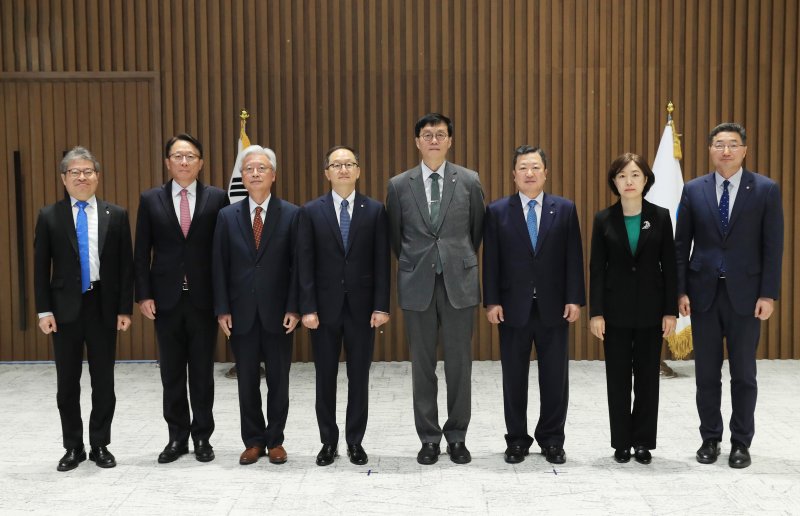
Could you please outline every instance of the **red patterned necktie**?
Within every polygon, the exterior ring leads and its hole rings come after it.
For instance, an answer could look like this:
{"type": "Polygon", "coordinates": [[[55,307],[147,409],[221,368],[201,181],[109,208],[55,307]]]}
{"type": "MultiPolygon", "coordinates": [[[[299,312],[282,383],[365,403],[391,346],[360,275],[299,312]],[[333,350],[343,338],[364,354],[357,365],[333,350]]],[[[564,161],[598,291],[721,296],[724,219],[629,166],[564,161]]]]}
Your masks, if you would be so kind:
{"type": "Polygon", "coordinates": [[[263,228],[263,222],[261,217],[261,213],[264,209],[260,206],[255,208],[255,215],[253,221],[253,229],[256,249],[258,249],[260,245],[261,236],[263,228]]]}
{"type": "Polygon", "coordinates": [[[185,188],[180,191],[181,198],[180,203],[180,225],[185,238],[188,234],[191,222],[190,209],[189,210],[188,192],[185,188]]]}

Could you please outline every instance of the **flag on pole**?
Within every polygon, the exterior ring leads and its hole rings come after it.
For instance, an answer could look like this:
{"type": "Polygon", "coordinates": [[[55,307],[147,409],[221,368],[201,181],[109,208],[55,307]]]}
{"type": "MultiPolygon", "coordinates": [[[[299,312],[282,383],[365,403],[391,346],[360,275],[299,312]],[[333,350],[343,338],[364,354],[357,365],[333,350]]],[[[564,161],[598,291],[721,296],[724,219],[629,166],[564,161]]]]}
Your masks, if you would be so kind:
{"type": "Polygon", "coordinates": [[[242,182],[241,169],[241,155],[243,150],[251,145],[245,129],[247,119],[250,116],[246,110],[240,111],[240,132],[238,144],[237,156],[229,184],[228,191],[229,201],[233,203],[240,200],[248,195],[246,190],[242,182]]]}
{"type": "MultiPolygon", "coordinates": [[[[674,232],[679,214],[678,210],[684,183],[679,161],[682,157],[679,136],[676,132],[672,115],[674,108],[671,101],[667,107],[667,120],[652,168],[655,177],[655,181],[645,198],[654,204],[669,210],[674,232]]],[[[666,339],[675,359],[684,359],[693,349],[690,317],[679,317],[675,333],[666,339]]]]}

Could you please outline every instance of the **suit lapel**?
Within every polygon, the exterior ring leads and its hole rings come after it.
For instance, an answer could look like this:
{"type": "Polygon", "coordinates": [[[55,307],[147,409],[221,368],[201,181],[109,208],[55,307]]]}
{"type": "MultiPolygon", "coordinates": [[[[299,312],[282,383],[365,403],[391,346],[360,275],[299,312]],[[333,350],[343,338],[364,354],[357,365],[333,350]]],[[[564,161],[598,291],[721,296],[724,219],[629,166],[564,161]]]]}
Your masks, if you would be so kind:
{"type": "Polygon", "coordinates": [[[729,217],[728,233],[729,235],[734,224],[739,217],[739,216],[745,209],[747,204],[752,196],[754,188],[754,180],[753,173],[746,170],[743,170],[735,200],[732,210],[729,217]]]}
{"type": "MultiPolygon", "coordinates": [[[[253,258],[256,256],[255,240],[252,226],[252,222],[250,218],[249,201],[249,197],[245,197],[242,201],[239,202],[237,207],[238,215],[237,219],[243,240],[247,243],[247,246],[253,258]]],[[[262,248],[264,243],[264,234],[262,230],[262,248]]],[[[273,204],[271,200],[270,205],[273,204]]]]}
{"type": "Polygon", "coordinates": [[[365,204],[364,196],[357,192],[356,193],[353,205],[353,212],[348,239],[348,243],[346,255],[352,247],[352,243],[355,241],[355,237],[363,221],[364,216],[365,204]]]}
{"type": "Polygon", "coordinates": [[[322,205],[321,208],[335,241],[338,241],[339,247],[343,254],[345,253],[339,224],[336,217],[335,207],[333,201],[332,193],[329,192],[328,195],[324,196],[321,200],[322,205]]]}
{"type": "MultiPolygon", "coordinates": [[[[430,213],[427,199],[425,191],[424,178],[422,174],[421,167],[418,166],[409,173],[409,183],[414,199],[415,199],[421,216],[431,233],[435,233],[435,229],[430,220],[430,213]]],[[[440,208],[440,218],[442,214],[442,212],[440,208]]]]}
{"type": "Polygon", "coordinates": [[[519,234],[519,238],[523,241],[527,242],[527,247],[530,253],[534,255],[534,251],[528,230],[519,193],[509,196],[509,214],[511,226],[515,228],[519,234]]]}
{"type": "Polygon", "coordinates": [[[451,166],[449,162],[445,162],[445,169],[443,173],[443,184],[442,193],[439,216],[436,224],[434,228],[434,233],[438,234],[448,209],[453,197],[456,184],[458,177],[457,171],[451,166]]]}
{"type": "Polygon", "coordinates": [[[557,215],[556,203],[550,199],[548,194],[545,193],[543,198],[541,214],[541,220],[539,225],[539,229],[536,248],[536,254],[540,251],[554,220],[557,215]]]}
{"type": "Polygon", "coordinates": [[[717,197],[716,196],[716,181],[715,172],[712,172],[705,176],[702,190],[709,210],[721,237],[724,238],[725,236],[722,230],[719,213],[717,197]]]}
{"type": "MultiPolygon", "coordinates": [[[[640,231],[636,251],[633,255],[638,257],[653,231],[653,222],[655,215],[654,207],[648,202],[643,200],[640,222],[640,231]]],[[[627,228],[625,233],[627,236],[627,228]]]]}
{"type": "Polygon", "coordinates": [[[102,255],[104,244],[106,237],[111,216],[110,211],[106,203],[96,198],[98,227],[98,258],[102,255]]]}
{"type": "Polygon", "coordinates": [[[619,239],[619,244],[623,247],[626,254],[633,257],[633,253],[630,248],[628,237],[626,224],[625,224],[623,211],[620,201],[611,206],[610,219],[610,223],[614,234],[618,235],[619,239]]]}
{"type": "MultiPolygon", "coordinates": [[[[256,253],[256,261],[260,260],[269,242],[269,240],[277,227],[281,216],[281,201],[274,195],[272,195],[267,208],[261,238],[260,245],[256,253]]],[[[254,236],[251,236],[254,246],[254,236]]]]}
{"type": "Polygon", "coordinates": [[[180,222],[177,217],[172,196],[172,188],[173,180],[170,180],[162,186],[162,190],[159,194],[159,198],[166,213],[168,221],[170,221],[173,228],[181,238],[184,238],[180,225],[180,222]]]}
{"type": "Polygon", "coordinates": [[[76,229],[69,197],[58,202],[57,211],[58,220],[62,227],[62,231],[66,234],[77,257],[79,254],[76,229]]]}
{"type": "Polygon", "coordinates": [[[196,197],[195,208],[193,216],[191,218],[191,224],[186,238],[188,239],[192,234],[196,226],[195,221],[199,214],[203,212],[207,203],[209,195],[208,189],[197,180],[196,197]]]}

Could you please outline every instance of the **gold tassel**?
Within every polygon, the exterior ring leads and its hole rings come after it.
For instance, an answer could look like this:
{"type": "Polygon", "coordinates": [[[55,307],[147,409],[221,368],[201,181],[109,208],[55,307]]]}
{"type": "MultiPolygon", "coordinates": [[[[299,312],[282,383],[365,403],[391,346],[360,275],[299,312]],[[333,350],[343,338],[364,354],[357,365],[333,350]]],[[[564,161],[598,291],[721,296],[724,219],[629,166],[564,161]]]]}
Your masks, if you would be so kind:
{"type": "Polygon", "coordinates": [[[669,348],[674,358],[678,360],[685,359],[693,350],[693,343],[691,326],[687,326],[679,332],[671,335],[666,339],[669,348]]]}

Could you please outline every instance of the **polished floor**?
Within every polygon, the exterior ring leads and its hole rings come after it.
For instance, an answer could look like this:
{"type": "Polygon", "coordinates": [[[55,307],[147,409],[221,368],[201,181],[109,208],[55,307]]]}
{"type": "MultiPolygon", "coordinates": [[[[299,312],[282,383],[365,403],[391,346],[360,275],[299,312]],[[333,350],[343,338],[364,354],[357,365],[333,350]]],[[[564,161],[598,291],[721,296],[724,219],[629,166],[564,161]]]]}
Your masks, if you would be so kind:
{"type": "MultiPolygon", "coordinates": [[[[652,465],[614,463],[609,439],[603,362],[572,362],[571,367],[571,396],[566,441],[567,463],[555,468],[536,453],[517,466],[505,465],[500,363],[475,361],[473,372],[473,415],[467,442],[474,458],[470,465],[454,465],[444,455],[436,466],[419,466],[414,459],[419,445],[413,426],[410,363],[375,363],[371,371],[371,419],[363,445],[371,457],[367,466],[353,466],[344,456],[324,469],[313,463],[320,444],[314,414],[314,365],[293,364],[291,376],[291,402],[285,445],[290,457],[285,465],[270,465],[265,459],[250,467],[237,464],[241,449],[236,382],[222,377],[229,364],[217,364],[215,415],[218,427],[212,438],[217,460],[201,465],[190,454],[167,466],[155,462],[168,437],[160,412],[160,383],[156,364],[119,363],[116,367],[117,408],[110,448],[118,460],[118,467],[104,471],[87,461],[71,472],[58,473],[55,465],[63,452],[55,396],[55,367],[51,364],[0,364],[0,443],[0,514],[381,514],[720,514],[800,514],[800,361],[760,361],[756,436],[751,451],[754,465],[741,471],[727,467],[728,442],[723,442],[723,454],[715,465],[699,465],[693,455],[699,444],[692,362],[669,362],[680,377],[662,381],[658,444],[652,465]]],[[[535,366],[531,373],[530,425],[535,425],[538,395],[535,366]]],[[[84,419],[88,420],[89,380],[86,368],[83,377],[84,419]]],[[[444,375],[440,368],[440,419],[444,421],[444,375]]],[[[344,396],[340,393],[339,420],[343,428],[344,396]]],[[[725,419],[729,416],[729,395],[723,397],[725,419]]],[[[342,394],[347,384],[341,369],[339,388],[342,394]]]]}

